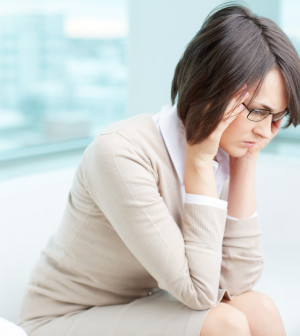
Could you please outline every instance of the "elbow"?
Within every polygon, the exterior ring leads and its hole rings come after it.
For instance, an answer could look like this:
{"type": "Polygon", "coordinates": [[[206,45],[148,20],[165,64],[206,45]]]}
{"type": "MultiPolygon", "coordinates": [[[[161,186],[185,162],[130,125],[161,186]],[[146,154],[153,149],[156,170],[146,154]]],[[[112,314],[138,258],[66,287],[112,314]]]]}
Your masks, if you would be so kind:
{"type": "Polygon", "coordinates": [[[183,289],[181,292],[180,298],[178,298],[180,301],[191,309],[196,310],[206,310],[215,307],[220,299],[220,292],[218,286],[212,286],[211,284],[203,285],[199,286],[194,286],[193,289],[189,288],[183,289]]]}
{"type": "Polygon", "coordinates": [[[249,267],[245,267],[242,269],[230,270],[226,269],[222,269],[220,280],[220,288],[226,289],[231,296],[239,295],[243,293],[252,289],[256,285],[260,278],[263,270],[264,261],[262,257],[261,259],[256,261],[255,266],[249,267]]]}
{"type": "Polygon", "coordinates": [[[186,303],[186,304],[190,309],[202,311],[203,310],[207,310],[212,308],[216,306],[217,301],[206,297],[200,296],[199,295],[196,299],[191,302],[186,303]]]}

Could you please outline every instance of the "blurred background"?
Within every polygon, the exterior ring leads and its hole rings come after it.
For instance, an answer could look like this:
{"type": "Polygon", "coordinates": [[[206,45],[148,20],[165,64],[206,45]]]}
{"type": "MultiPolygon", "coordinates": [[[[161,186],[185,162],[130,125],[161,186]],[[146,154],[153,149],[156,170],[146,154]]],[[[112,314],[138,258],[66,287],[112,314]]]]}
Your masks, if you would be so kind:
{"type": "MultiPolygon", "coordinates": [[[[30,272],[42,248],[59,223],[76,167],[85,148],[102,129],[112,122],[140,113],[157,113],[162,105],[170,102],[170,86],[175,66],[188,43],[199,29],[203,21],[212,9],[225,1],[167,0],[140,1],[136,0],[12,0],[8,1],[0,0],[0,230],[0,258],[1,265],[0,288],[0,316],[16,322],[18,308],[30,272]]],[[[298,176],[300,169],[300,127],[282,129],[277,137],[262,153],[257,176],[258,204],[262,227],[266,262],[265,271],[257,288],[270,294],[279,306],[288,329],[288,335],[300,335],[299,312],[298,303],[300,296],[297,286],[300,281],[300,221],[299,206],[300,180],[298,176]]],[[[300,48],[300,2],[296,0],[251,0],[242,2],[257,14],[271,18],[286,32],[299,52],[300,48]]]]}
{"type": "Polygon", "coordinates": [[[102,127],[115,120],[126,117],[126,102],[128,86],[128,21],[127,2],[122,0],[109,2],[101,1],[60,1],[56,0],[42,1],[13,1],[0,1],[0,81],[1,85],[0,96],[0,162],[5,164],[18,158],[27,159],[37,155],[66,151],[72,148],[84,148],[92,137],[96,135],[102,127]]]}

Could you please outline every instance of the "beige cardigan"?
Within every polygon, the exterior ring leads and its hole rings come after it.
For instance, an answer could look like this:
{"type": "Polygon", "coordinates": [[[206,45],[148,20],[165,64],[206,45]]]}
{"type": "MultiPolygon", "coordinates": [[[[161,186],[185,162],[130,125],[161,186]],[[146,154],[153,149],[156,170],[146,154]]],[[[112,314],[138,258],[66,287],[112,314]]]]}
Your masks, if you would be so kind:
{"type": "Polygon", "coordinates": [[[55,236],[51,238],[32,274],[20,313],[20,322],[40,317],[55,317],[88,307],[127,303],[137,298],[145,296],[154,288],[158,287],[166,290],[184,304],[193,309],[200,310],[215,306],[226,290],[233,296],[250,289],[257,281],[262,270],[263,258],[260,246],[260,231],[257,218],[236,221],[227,219],[226,210],[204,205],[190,204],[183,204],[179,181],[163,141],[150,115],[141,115],[115,124],[100,135],[86,150],[77,171],[60,228],[55,236]]]}

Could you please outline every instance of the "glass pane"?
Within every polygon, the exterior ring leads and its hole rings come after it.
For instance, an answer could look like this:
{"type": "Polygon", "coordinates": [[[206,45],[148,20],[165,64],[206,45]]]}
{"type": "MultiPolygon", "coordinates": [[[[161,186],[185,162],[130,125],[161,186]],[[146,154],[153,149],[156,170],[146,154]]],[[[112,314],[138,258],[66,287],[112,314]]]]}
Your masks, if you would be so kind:
{"type": "Polygon", "coordinates": [[[0,160],[10,155],[18,149],[31,148],[42,151],[42,144],[64,143],[76,139],[89,139],[97,134],[105,125],[125,116],[125,102],[127,83],[127,57],[126,53],[127,23],[126,1],[122,0],[99,1],[87,0],[76,1],[38,0],[32,1],[16,0],[8,1],[0,0],[0,160]]]}
{"type": "MultiPolygon", "coordinates": [[[[297,0],[281,0],[280,5],[278,9],[279,25],[283,30],[289,37],[300,55],[300,19],[299,21],[300,2],[297,0]]],[[[277,154],[288,155],[299,157],[300,155],[300,126],[295,128],[292,124],[290,127],[286,129],[282,128],[275,139],[264,149],[265,152],[269,152],[277,154]]],[[[283,121],[283,126],[285,123],[283,121]]]]}
{"type": "MultiPolygon", "coordinates": [[[[284,31],[289,37],[296,48],[300,55],[300,19],[299,21],[300,2],[297,0],[282,0],[281,5],[281,26],[284,31]]],[[[300,126],[295,128],[291,125],[288,129],[284,129],[280,131],[280,137],[287,139],[291,139],[294,143],[298,138],[300,141],[300,126]]],[[[299,146],[300,144],[298,141],[297,145],[299,146]]]]}

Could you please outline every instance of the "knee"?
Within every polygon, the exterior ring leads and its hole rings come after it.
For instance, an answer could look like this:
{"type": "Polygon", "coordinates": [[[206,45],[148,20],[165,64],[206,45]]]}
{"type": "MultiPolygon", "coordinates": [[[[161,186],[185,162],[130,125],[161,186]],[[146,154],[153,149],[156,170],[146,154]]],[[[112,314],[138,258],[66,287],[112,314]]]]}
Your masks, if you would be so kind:
{"type": "Polygon", "coordinates": [[[219,303],[219,305],[210,311],[204,323],[200,336],[212,336],[216,335],[229,336],[251,336],[250,330],[247,318],[245,314],[236,308],[228,305],[224,303],[219,303]]]}
{"type": "Polygon", "coordinates": [[[229,311],[221,317],[221,322],[223,326],[226,335],[248,335],[250,336],[250,331],[248,321],[246,316],[244,313],[237,309],[232,309],[229,311]]]}
{"type": "Polygon", "coordinates": [[[257,298],[256,299],[257,306],[261,314],[262,314],[266,317],[270,317],[277,316],[278,314],[278,310],[276,305],[272,299],[266,295],[262,293],[253,291],[253,295],[257,298]]]}

